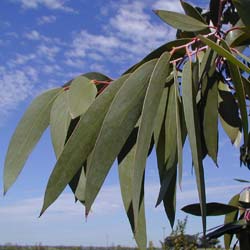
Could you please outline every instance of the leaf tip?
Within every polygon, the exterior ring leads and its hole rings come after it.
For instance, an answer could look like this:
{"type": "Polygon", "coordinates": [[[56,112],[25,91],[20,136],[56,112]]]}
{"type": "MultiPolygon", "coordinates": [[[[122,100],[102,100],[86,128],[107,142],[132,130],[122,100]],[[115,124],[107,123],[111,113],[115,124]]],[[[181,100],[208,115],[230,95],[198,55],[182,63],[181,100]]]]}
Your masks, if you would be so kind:
{"type": "Polygon", "coordinates": [[[152,10],[154,13],[158,15],[159,11],[160,10],[152,10]]]}

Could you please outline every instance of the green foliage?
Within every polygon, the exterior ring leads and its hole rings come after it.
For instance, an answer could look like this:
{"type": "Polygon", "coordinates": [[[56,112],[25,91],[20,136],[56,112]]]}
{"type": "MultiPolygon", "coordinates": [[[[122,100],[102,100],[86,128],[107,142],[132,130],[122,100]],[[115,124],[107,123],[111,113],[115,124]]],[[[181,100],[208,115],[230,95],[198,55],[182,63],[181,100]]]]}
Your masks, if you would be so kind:
{"type": "MultiPolygon", "coordinates": [[[[176,39],[160,46],[130,68],[115,81],[100,73],[92,72],[79,76],[65,84],[61,88],[50,90],[37,97],[31,104],[18,125],[11,140],[5,162],[4,177],[4,187],[5,193],[14,182],[23,168],[26,161],[45,129],[49,126],[57,161],[48,181],[41,215],[58,197],[69,184],[76,198],[85,206],[87,215],[95,200],[114,161],[118,159],[120,184],[124,206],[133,232],[138,245],[141,249],[146,249],[146,223],[144,201],[144,181],[147,157],[155,145],[160,185],[157,206],[162,202],[172,228],[175,221],[176,191],[177,184],[182,185],[182,152],[186,137],[188,136],[199,197],[199,204],[192,207],[193,213],[202,216],[203,229],[206,233],[206,215],[219,215],[224,211],[230,212],[226,217],[229,222],[234,216],[233,205],[206,204],[206,193],[203,160],[208,156],[217,164],[218,147],[219,143],[218,133],[219,121],[233,144],[240,144],[243,131],[243,145],[240,152],[242,163],[249,167],[250,163],[250,141],[248,119],[250,91],[250,76],[249,59],[243,50],[250,45],[249,25],[250,21],[249,15],[250,3],[246,0],[220,1],[210,0],[210,10],[205,11],[181,0],[185,14],[162,10],[155,11],[160,18],[177,30],[176,39]]],[[[226,230],[232,230],[243,226],[242,220],[229,224],[226,230]]],[[[216,233],[223,234],[225,230],[221,228],[216,233]]],[[[231,243],[229,238],[226,244],[231,243]]]]}

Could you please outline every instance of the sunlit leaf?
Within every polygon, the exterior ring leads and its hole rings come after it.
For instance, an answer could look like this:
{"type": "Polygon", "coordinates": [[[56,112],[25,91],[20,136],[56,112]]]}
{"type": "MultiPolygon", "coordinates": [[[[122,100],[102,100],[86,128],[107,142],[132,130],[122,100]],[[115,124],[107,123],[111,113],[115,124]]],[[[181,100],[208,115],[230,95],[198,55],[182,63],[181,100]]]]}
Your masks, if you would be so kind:
{"type": "MultiPolygon", "coordinates": [[[[225,222],[225,224],[233,222],[237,220],[238,215],[239,211],[237,210],[235,211],[230,213],[225,216],[224,224],[225,222]]],[[[225,234],[224,237],[224,244],[226,249],[228,250],[230,247],[230,246],[233,236],[232,234],[225,234]]],[[[236,194],[236,195],[232,197],[228,204],[234,206],[238,206],[239,196],[239,194],[236,194]]]]}
{"type": "Polygon", "coordinates": [[[4,192],[6,193],[7,191],[14,182],[22,170],[27,159],[35,146],[39,140],[44,131],[49,125],[50,113],[52,105],[56,98],[63,90],[62,88],[56,88],[48,91],[42,94],[35,99],[28,108],[18,125],[11,139],[5,161],[4,176],[4,192]]]}
{"type": "Polygon", "coordinates": [[[195,97],[193,92],[192,75],[192,64],[188,61],[184,66],[183,70],[182,85],[182,93],[184,112],[187,129],[192,155],[194,167],[196,178],[196,182],[198,190],[201,207],[201,211],[203,226],[203,231],[206,232],[206,199],[205,188],[204,173],[202,161],[201,157],[202,153],[200,137],[199,119],[198,116],[195,97]]]}
{"type": "Polygon", "coordinates": [[[242,126],[241,124],[241,120],[239,116],[238,107],[234,97],[231,92],[228,86],[222,82],[219,82],[218,88],[219,90],[219,110],[220,120],[223,128],[231,140],[232,143],[238,145],[241,137],[241,130],[242,126]]]}
{"type": "Polygon", "coordinates": [[[154,11],[162,20],[170,25],[175,28],[178,29],[186,31],[200,31],[205,29],[209,26],[203,23],[205,22],[198,21],[197,19],[196,19],[186,15],[179,13],[170,11],[162,10],[156,10],[154,11]]]}
{"type": "Polygon", "coordinates": [[[144,100],[141,118],[137,140],[134,162],[133,196],[133,206],[135,218],[136,222],[137,222],[138,213],[139,209],[141,185],[145,168],[148,150],[149,150],[151,139],[153,133],[154,125],[155,115],[158,109],[163,90],[164,90],[165,82],[166,79],[169,74],[169,67],[170,53],[164,53],[159,59],[156,64],[151,77],[144,100]]]}
{"type": "Polygon", "coordinates": [[[151,74],[156,63],[156,60],[149,61],[151,62],[146,63],[136,70],[125,82],[115,97],[104,120],[103,124],[93,150],[91,159],[89,163],[89,169],[87,173],[86,191],[85,193],[86,211],[89,211],[114,161],[133,129],[140,116],[143,102],[151,74]]]}
{"type": "Polygon", "coordinates": [[[73,119],[81,115],[86,112],[86,111],[93,102],[94,101],[97,94],[97,89],[95,85],[86,77],[82,76],[78,77],[72,81],[67,92],[68,96],[68,102],[69,106],[70,114],[72,118],[73,119]]]}
{"type": "Polygon", "coordinates": [[[80,169],[80,175],[77,185],[75,192],[75,195],[78,200],[84,203],[85,201],[85,194],[86,178],[86,169],[87,167],[85,166],[80,169]]]}
{"type": "MultiPolygon", "coordinates": [[[[235,65],[230,62],[228,62],[228,65],[231,77],[235,88],[236,98],[237,98],[241,116],[243,130],[244,138],[244,145],[247,146],[248,136],[248,116],[247,112],[246,103],[245,99],[246,99],[245,91],[241,75],[240,71],[237,65],[235,65]]],[[[228,50],[230,50],[226,43],[222,43],[224,47],[228,50]]]]}
{"type": "Polygon", "coordinates": [[[73,177],[82,166],[91,152],[93,148],[105,116],[114,97],[125,81],[128,77],[128,75],[123,76],[110,84],[101,95],[99,95],[87,111],[80,119],[76,128],[73,133],[70,137],[65,146],[63,151],[60,156],[57,162],[49,179],[46,189],[43,206],[41,214],[55,201],[73,177]]]}

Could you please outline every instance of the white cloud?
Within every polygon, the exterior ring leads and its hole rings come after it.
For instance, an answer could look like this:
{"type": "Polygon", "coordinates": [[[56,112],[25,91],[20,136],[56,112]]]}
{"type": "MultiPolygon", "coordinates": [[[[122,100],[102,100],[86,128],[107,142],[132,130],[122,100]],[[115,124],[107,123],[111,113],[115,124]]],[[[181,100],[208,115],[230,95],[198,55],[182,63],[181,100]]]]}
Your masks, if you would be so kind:
{"type": "Polygon", "coordinates": [[[153,9],[160,10],[165,10],[177,12],[183,12],[183,8],[181,6],[180,1],[175,0],[169,1],[161,0],[156,1],[153,5],[153,9]]]}
{"type": "Polygon", "coordinates": [[[36,30],[33,30],[29,32],[24,35],[27,39],[32,40],[41,40],[42,38],[41,34],[36,30]]]}
{"type": "Polygon", "coordinates": [[[22,70],[20,69],[9,70],[4,67],[0,67],[0,86],[1,90],[0,95],[0,115],[5,115],[11,110],[15,108],[20,102],[24,100],[31,95],[34,86],[38,78],[38,73],[36,69],[32,67],[24,67],[22,70]]]}
{"type": "Polygon", "coordinates": [[[40,7],[45,7],[52,10],[59,10],[67,12],[74,12],[76,11],[72,8],[65,5],[65,1],[66,2],[68,1],[58,0],[17,0],[21,5],[23,8],[28,9],[36,9],[40,7]]]}
{"type": "Polygon", "coordinates": [[[60,49],[58,46],[48,46],[44,44],[42,44],[38,46],[37,50],[39,55],[46,57],[48,60],[53,61],[54,61],[56,55],[59,53],[60,49]]]}
{"type": "Polygon", "coordinates": [[[39,18],[38,19],[38,24],[40,25],[54,23],[57,19],[57,17],[53,15],[49,15],[51,16],[42,16],[39,18]]]}

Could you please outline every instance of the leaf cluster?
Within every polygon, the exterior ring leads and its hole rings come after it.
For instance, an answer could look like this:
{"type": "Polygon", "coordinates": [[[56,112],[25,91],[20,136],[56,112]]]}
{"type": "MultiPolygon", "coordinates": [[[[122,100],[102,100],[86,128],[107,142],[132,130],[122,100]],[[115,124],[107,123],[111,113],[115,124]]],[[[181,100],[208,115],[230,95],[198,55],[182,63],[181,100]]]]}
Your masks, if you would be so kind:
{"type": "Polygon", "coordinates": [[[50,90],[40,95],[32,102],[19,123],[10,142],[5,162],[4,177],[4,187],[5,193],[15,181],[22,170],[27,159],[46,128],[50,127],[52,141],[57,161],[47,183],[41,215],[58,197],[69,184],[76,199],[83,203],[87,216],[113,164],[117,159],[121,192],[125,209],[138,246],[143,250],[147,247],[144,196],[144,183],[147,158],[154,147],[156,149],[160,188],[156,205],[163,204],[171,225],[175,225],[176,187],[182,183],[183,164],[182,153],[184,144],[187,138],[191,149],[192,159],[199,197],[199,211],[202,217],[204,234],[206,230],[206,217],[210,212],[206,204],[206,193],[203,161],[208,155],[217,166],[218,144],[218,128],[220,123],[233,144],[239,145],[243,133],[243,144],[241,152],[241,161],[249,167],[249,147],[250,143],[248,119],[248,104],[250,95],[249,68],[250,61],[246,52],[250,36],[249,29],[250,21],[249,17],[250,3],[245,0],[228,0],[222,1],[210,0],[210,10],[203,10],[181,0],[184,14],[163,10],[156,10],[155,13],[165,22],[177,30],[176,39],[157,48],[115,80],[94,71],[77,77],[59,88],[50,90]]]}

